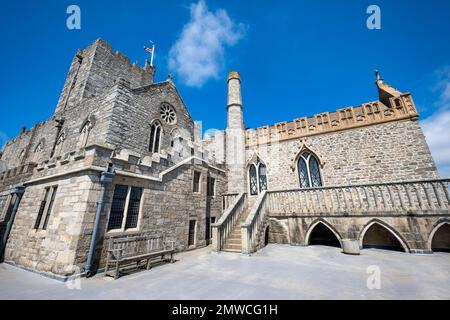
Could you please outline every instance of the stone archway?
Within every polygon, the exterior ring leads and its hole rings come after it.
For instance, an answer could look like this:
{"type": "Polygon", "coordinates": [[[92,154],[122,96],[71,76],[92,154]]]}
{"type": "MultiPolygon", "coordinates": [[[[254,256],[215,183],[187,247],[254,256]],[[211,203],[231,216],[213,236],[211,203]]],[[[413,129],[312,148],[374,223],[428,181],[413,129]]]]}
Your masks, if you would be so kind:
{"type": "Polygon", "coordinates": [[[323,221],[318,221],[312,225],[309,229],[306,235],[305,240],[306,245],[323,245],[328,246],[337,247],[341,248],[341,238],[337,232],[333,228],[323,221]]]}
{"type": "Polygon", "coordinates": [[[364,228],[360,236],[360,247],[364,249],[369,248],[374,248],[406,252],[409,252],[407,245],[393,229],[383,223],[376,221],[372,221],[364,228]]]}
{"type": "Polygon", "coordinates": [[[269,226],[267,226],[265,230],[264,237],[264,246],[267,246],[269,243],[269,226]]]}
{"type": "Polygon", "coordinates": [[[429,249],[430,249],[434,252],[450,252],[450,222],[442,222],[437,225],[432,231],[429,238],[429,249]]]}

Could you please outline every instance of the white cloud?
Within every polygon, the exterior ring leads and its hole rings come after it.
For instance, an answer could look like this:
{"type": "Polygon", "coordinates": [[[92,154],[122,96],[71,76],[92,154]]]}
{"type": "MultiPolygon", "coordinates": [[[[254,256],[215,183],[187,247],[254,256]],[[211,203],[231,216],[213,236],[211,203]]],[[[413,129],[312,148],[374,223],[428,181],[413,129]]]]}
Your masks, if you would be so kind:
{"type": "Polygon", "coordinates": [[[190,6],[190,21],[184,26],[180,36],[170,49],[169,56],[169,69],[174,70],[181,80],[185,85],[200,87],[209,79],[218,77],[224,66],[224,54],[226,46],[233,46],[243,37],[245,30],[245,25],[233,22],[224,9],[220,9],[215,12],[210,12],[203,0],[190,6]]]}
{"type": "Polygon", "coordinates": [[[440,175],[444,177],[450,177],[450,65],[437,72],[438,78],[434,90],[439,92],[439,99],[432,105],[438,110],[420,123],[422,127],[428,143],[430,147],[433,157],[436,162],[440,175]]]}

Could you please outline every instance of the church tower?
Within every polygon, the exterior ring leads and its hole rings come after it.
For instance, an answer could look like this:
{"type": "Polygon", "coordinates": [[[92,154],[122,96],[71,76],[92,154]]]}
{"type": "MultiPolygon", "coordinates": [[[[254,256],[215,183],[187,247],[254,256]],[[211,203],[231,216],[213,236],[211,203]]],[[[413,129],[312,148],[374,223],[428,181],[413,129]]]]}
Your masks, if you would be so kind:
{"type": "Polygon", "coordinates": [[[226,140],[226,161],[228,169],[228,193],[239,193],[245,191],[245,128],[243,114],[241,87],[241,81],[239,73],[236,71],[231,71],[228,76],[227,117],[226,140]]]}

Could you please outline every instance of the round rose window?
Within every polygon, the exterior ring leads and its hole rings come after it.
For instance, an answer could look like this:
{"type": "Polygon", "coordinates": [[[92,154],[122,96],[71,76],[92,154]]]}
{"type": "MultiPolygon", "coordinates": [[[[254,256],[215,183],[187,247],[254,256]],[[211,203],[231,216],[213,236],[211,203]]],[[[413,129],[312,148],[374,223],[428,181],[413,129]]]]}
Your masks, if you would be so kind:
{"type": "Polygon", "coordinates": [[[160,111],[161,117],[166,123],[171,124],[175,124],[176,120],[176,114],[174,108],[170,105],[166,103],[163,103],[160,108],[160,111]]]}

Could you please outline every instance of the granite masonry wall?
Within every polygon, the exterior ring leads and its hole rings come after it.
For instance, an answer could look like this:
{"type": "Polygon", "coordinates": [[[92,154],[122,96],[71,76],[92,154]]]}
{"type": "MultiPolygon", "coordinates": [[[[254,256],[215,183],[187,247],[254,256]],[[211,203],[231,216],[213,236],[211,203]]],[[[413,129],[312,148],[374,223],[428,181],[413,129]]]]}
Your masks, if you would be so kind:
{"type": "Polygon", "coordinates": [[[422,131],[417,121],[411,120],[405,120],[373,125],[331,133],[326,133],[301,139],[289,140],[276,143],[260,145],[247,149],[247,160],[248,164],[258,156],[265,163],[267,168],[268,190],[275,190],[299,188],[299,182],[297,164],[298,155],[302,150],[307,149],[313,152],[321,163],[321,178],[324,186],[350,185],[355,184],[389,182],[437,178],[438,176],[434,162],[422,131]]]}

